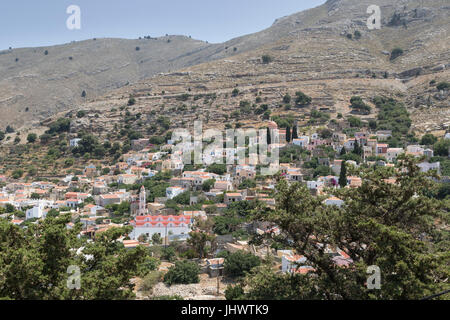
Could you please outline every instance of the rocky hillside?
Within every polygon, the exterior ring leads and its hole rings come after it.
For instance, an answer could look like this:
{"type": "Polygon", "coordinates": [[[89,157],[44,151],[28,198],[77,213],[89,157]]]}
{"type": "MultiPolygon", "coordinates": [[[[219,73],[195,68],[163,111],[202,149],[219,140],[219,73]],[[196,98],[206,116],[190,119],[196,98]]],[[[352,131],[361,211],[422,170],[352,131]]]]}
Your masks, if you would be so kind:
{"type": "MultiPolygon", "coordinates": [[[[133,40],[91,40],[48,49],[48,55],[43,54],[46,48],[13,50],[0,55],[1,76],[0,83],[0,109],[7,111],[0,124],[35,122],[32,130],[39,130],[38,121],[43,117],[68,109],[84,109],[93,116],[73,121],[74,132],[79,127],[105,133],[105,128],[113,128],[115,122],[121,122],[120,106],[126,105],[130,95],[134,95],[138,102],[130,110],[146,115],[145,119],[149,124],[163,114],[171,118],[172,126],[189,125],[193,119],[207,119],[211,126],[223,126],[231,121],[233,111],[241,111],[240,101],[247,100],[253,104],[258,94],[260,102],[252,108],[267,104],[272,114],[290,114],[299,119],[305,119],[306,109],[280,107],[283,95],[301,90],[314,98],[310,107],[329,112],[335,117],[349,112],[349,98],[354,95],[361,95],[367,102],[376,95],[394,96],[406,103],[412,113],[417,131],[437,130],[450,120],[447,112],[449,100],[447,92],[439,92],[429,82],[449,80],[450,55],[449,40],[449,4],[441,0],[411,0],[405,1],[371,0],[329,0],[322,6],[279,19],[269,28],[260,32],[234,39],[222,44],[210,44],[181,37],[133,40]],[[382,16],[382,29],[369,31],[366,24],[368,5],[380,5],[382,16]],[[403,53],[395,59],[391,54],[393,48],[401,48],[403,53]],[[236,87],[240,92],[236,97],[231,94],[236,87]],[[262,62],[262,56],[268,56],[270,61],[262,62]],[[80,97],[83,90],[88,94],[85,98],[80,97]],[[19,69],[18,64],[29,65],[19,69]]],[[[240,117],[234,112],[236,121],[258,124],[262,115],[244,112],[240,117]]],[[[65,112],[57,114],[52,118],[69,115],[65,112]]]]}

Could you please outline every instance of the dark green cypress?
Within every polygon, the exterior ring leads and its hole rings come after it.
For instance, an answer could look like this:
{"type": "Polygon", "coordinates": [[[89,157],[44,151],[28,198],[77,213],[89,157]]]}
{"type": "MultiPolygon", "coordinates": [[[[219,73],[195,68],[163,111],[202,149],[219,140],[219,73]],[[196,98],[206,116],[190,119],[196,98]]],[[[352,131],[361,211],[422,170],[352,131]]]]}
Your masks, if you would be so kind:
{"type": "Polygon", "coordinates": [[[339,183],[340,187],[344,188],[347,184],[347,175],[346,162],[344,161],[342,161],[341,169],[339,179],[339,183]]]}

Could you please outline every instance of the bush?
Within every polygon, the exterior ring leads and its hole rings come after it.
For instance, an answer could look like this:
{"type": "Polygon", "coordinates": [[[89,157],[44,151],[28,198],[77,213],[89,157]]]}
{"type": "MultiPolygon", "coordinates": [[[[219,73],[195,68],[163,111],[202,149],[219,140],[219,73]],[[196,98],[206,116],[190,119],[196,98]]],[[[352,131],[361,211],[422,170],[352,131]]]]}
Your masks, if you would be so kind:
{"type": "Polygon", "coordinates": [[[371,108],[371,107],[364,103],[361,97],[357,96],[353,96],[350,100],[351,106],[350,106],[353,110],[363,114],[370,114],[371,108]]]}
{"type": "Polygon", "coordinates": [[[174,267],[171,267],[164,277],[164,283],[170,286],[174,284],[184,284],[199,283],[199,275],[200,269],[198,265],[194,262],[186,261],[177,261],[174,267]]]}
{"type": "Polygon", "coordinates": [[[440,140],[434,144],[434,155],[437,156],[447,156],[449,155],[450,139],[442,139],[440,140]]]}
{"type": "Polygon", "coordinates": [[[262,57],[262,61],[264,64],[268,64],[273,61],[273,58],[271,56],[267,55],[263,55],[262,57]]]}
{"type": "Polygon", "coordinates": [[[150,137],[149,141],[151,144],[158,145],[164,144],[166,141],[163,136],[154,136],[150,137]]]}
{"type": "Polygon", "coordinates": [[[222,175],[226,173],[227,171],[227,169],[226,164],[210,164],[212,165],[208,166],[206,171],[212,173],[219,174],[217,175],[222,175]]]}
{"type": "Polygon", "coordinates": [[[70,130],[70,120],[65,118],[59,118],[58,120],[52,123],[49,127],[50,129],[46,131],[46,133],[51,134],[53,134],[65,132],[69,132],[70,130]]]}
{"type": "Polygon", "coordinates": [[[14,171],[13,170],[12,177],[14,179],[20,179],[23,175],[24,171],[22,169],[18,169],[14,171]]]}
{"type": "Polygon", "coordinates": [[[152,236],[152,240],[153,244],[160,244],[162,243],[162,239],[160,235],[161,234],[155,233],[152,236]]]}
{"type": "Polygon", "coordinates": [[[79,118],[83,118],[86,114],[86,112],[82,110],[81,110],[79,111],[78,111],[76,115],[78,119],[79,118]]]}
{"type": "Polygon", "coordinates": [[[368,124],[370,129],[375,130],[376,130],[377,126],[377,124],[376,120],[370,119],[372,120],[369,120],[368,124]]]}
{"type": "Polygon", "coordinates": [[[245,297],[244,292],[244,291],[241,285],[237,285],[231,286],[233,285],[228,285],[225,291],[225,296],[226,300],[237,300],[241,299],[245,297]]]}
{"type": "Polygon", "coordinates": [[[162,274],[161,272],[157,271],[151,271],[144,277],[141,284],[140,291],[151,293],[153,289],[153,287],[163,279],[162,274]]]}
{"type": "Polygon", "coordinates": [[[136,101],[134,97],[130,97],[128,101],[128,106],[132,106],[133,105],[137,102],[136,101]]]}
{"type": "Polygon", "coordinates": [[[176,253],[174,248],[171,246],[164,248],[161,253],[161,258],[171,262],[176,260],[176,253]]]}
{"type": "Polygon", "coordinates": [[[139,275],[144,276],[148,274],[152,271],[156,271],[160,263],[159,259],[152,257],[148,256],[144,259],[146,260],[138,266],[138,271],[139,275]]]}
{"type": "Polygon", "coordinates": [[[312,100],[311,97],[307,96],[307,95],[300,91],[296,92],[296,99],[295,101],[297,105],[306,105],[310,104],[312,100]]]}
{"type": "Polygon", "coordinates": [[[438,140],[434,135],[430,134],[425,134],[421,139],[421,145],[434,145],[437,141],[438,140]]]}
{"type": "Polygon", "coordinates": [[[350,127],[356,128],[358,128],[362,127],[362,122],[360,118],[351,116],[347,118],[348,123],[349,121],[350,127]]]}
{"type": "Polygon", "coordinates": [[[34,133],[30,133],[29,135],[28,133],[27,140],[30,143],[34,143],[37,139],[37,135],[34,133]]]}
{"type": "Polygon", "coordinates": [[[215,183],[215,179],[209,179],[205,181],[202,185],[202,190],[206,192],[209,192],[211,190],[215,183]]]}
{"type": "Polygon", "coordinates": [[[333,136],[333,132],[329,129],[327,128],[326,128],[319,130],[319,134],[322,139],[328,139],[332,137],[333,136]]]}
{"type": "Polygon", "coordinates": [[[49,140],[50,140],[52,136],[50,134],[46,133],[45,133],[38,138],[40,138],[40,142],[43,144],[47,144],[49,140]]]}
{"type": "Polygon", "coordinates": [[[404,54],[402,53],[404,53],[402,49],[397,47],[398,48],[394,48],[391,53],[390,60],[393,60],[397,58],[402,55],[404,54]]]}
{"type": "Polygon", "coordinates": [[[250,188],[255,188],[256,186],[256,181],[252,179],[244,179],[239,185],[239,187],[238,187],[240,190],[250,188]]]}
{"type": "Polygon", "coordinates": [[[377,118],[378,118],[377,127],[378,130],[392,130],[393,135],[398,137],[407,135],[411,126],[412,122],[410,118],[407,110],[402,103],[400,103],[394,99],[390,98],[376,97],[372,100],[380,110],[379,110],[377,118]]]}
{"type": "Polygon", "coordinates": [[[244,276],[246,272],[248,272],[253,268],[260,265],[261,261],[258,257],[250,253],[247,253],[243,251],[237,251],[237,252],[230,254],[225,260],[224,266],[224,270],[226,274],[232,277],[239,277],[244,276]]]}
{"type": "Polygon", "coordinates": [[[450,83],[448,82],[439,82],[436,87],[439,91],[444,90],[446,90],[450,88],[450,83]]]}

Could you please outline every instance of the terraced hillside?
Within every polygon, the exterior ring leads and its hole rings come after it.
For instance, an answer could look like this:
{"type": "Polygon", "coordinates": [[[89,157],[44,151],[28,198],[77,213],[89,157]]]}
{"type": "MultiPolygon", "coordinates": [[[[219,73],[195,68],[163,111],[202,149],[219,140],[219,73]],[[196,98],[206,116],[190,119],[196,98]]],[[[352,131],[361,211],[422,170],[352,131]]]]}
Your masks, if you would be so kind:
{"type": "MultiPolygon", "coordinates": [[[[115,89],[133,84],[162,72],[166,73],[207,62],[218,61],[191,71],[216,75],[225,79],[232,70],[238,70],[232,78],[224,80],[232,84],[238,78],[246,82],[267,75],[266,81],[310,80],[351,78],[360,73],[381,75],[388,71],[390,76],[403,78],[443,70],[450,60],[448,47],[449,7],[445,0],[409,0],[403,1],[375,0],[329,0],[324,5],[279,19],[270,28],[254,34],[244,36],[219,44],[211,44],[181,36],[170,36],[158,38],[144,38],[135,40],[113,39],[90,40],[52,47],[15,49],[0,52],[0,128],[10,124],[17,128],[35,126],[42,120],[59,112],[78,107],[115,89]],[[375,3],[381,7],[382,30],[368,30],[366,24],[368,16],[366,7],[375,3]],[[263,68],[252,69],[263,50],[275,57],[275,63],[263,68]],[[404,49],[403,56],[390,63],[388,54],[395,46],[404,49]],[[350,40],[344,36],[358,30],[361,34],[361,40],[350,40]],[[225,60],[230,57],[235,66],[228,69],[230,63],[225,60]]],[[[160,77],[151,81],[165,81],[160,77]]]]}

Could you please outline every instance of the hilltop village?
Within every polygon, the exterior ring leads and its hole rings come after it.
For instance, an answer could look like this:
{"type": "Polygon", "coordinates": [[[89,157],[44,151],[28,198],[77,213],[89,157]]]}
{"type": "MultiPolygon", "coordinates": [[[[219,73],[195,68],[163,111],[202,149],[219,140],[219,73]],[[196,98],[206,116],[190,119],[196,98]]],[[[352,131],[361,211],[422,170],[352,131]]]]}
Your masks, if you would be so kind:
{"type": "MultiPolygon", "coordinates": [[[[440,160],[447,161],[450,133],[440,140],[429,134],[414,143],[407,143],[402,147],[391,147],[394,141],[393,130],[373,130],[368,126],[347,134],[330,126],[314,131],[305,132],[295,124],[281,128],[273,120],[266,120],[261,126],[267,130],[266,142],[270,153],[278,148],[279,160],[266,166],[273,169],[273,175],[261,175],[263,165],[250,165],[252,154],[246,152],[244,161],[240,161],[236,148],[209,149],[208,153],[203,153],[203,161],[222,158],[232,159],[232,164],[213,163],[206,165],[184,164],[182,155],[175,149],[191,154],[194,145],[168,139],[157,145],[151,143],[151,139],[143,137],[131,141],[131,149],[110,166],[87,165],[82,172],[44,181],[24,182],[12,175],[1,175],[0,209],[3,217],[10,218],[13,224],[25,228],[51,216],[70,214],[72,220],[66,224],[69,230],[77,224],[83,225],[78,236],[93,242],[103,233],[115,227],[129,226],[130,233],[117,239],[127,250],[142,246],[149,248],[158,261],[152,268],[158,277],[138,279],[137,296],[143,298],[157,295],[195,299],[206,298],[223,299],[225,287],[234,281],[224,272],[226,260],[235,255],[235,259],[249,262],[234,273],[241,275],[270,255],[274,258],[277,272],[306,274],[315,272],[306,258],[293,250],[274,247],[256,246],[249,241],[252,234],[280,233],[277,225],[255,221],[247,218],[261,207],[276,208],[276,181],[286,180],[288,184],[299,183],[305,185],[312,196],[323,197],[325,205],[341,207],[346,203],[333,194],[333,190],[344,188],[360,188],[364,180],[357,174],[358,168],[383,167],[395,169],[398,159],[402,155],[418,158],[420,171],[442,174],[440,160]],[[162,283],[163,275],[174,268],[175,261],[195,261],[201,277],[190,284],[169,285],[162,283]]],[[[338,266],[348,267],[354,262],[342,247],[328,247],[327,251],[338,266]]],[[[72,137],[70,141],[70,149],[79,148],[83,138],[72,137]]],[[[259,143],[258,138],[247,138],[246,147],[259,143]]],[[[441,191],[445,192],[449,178],[443,176],[441,191]]],[[[396,184],[396,178],[384,179],[388,184],[396,184]]]]}

